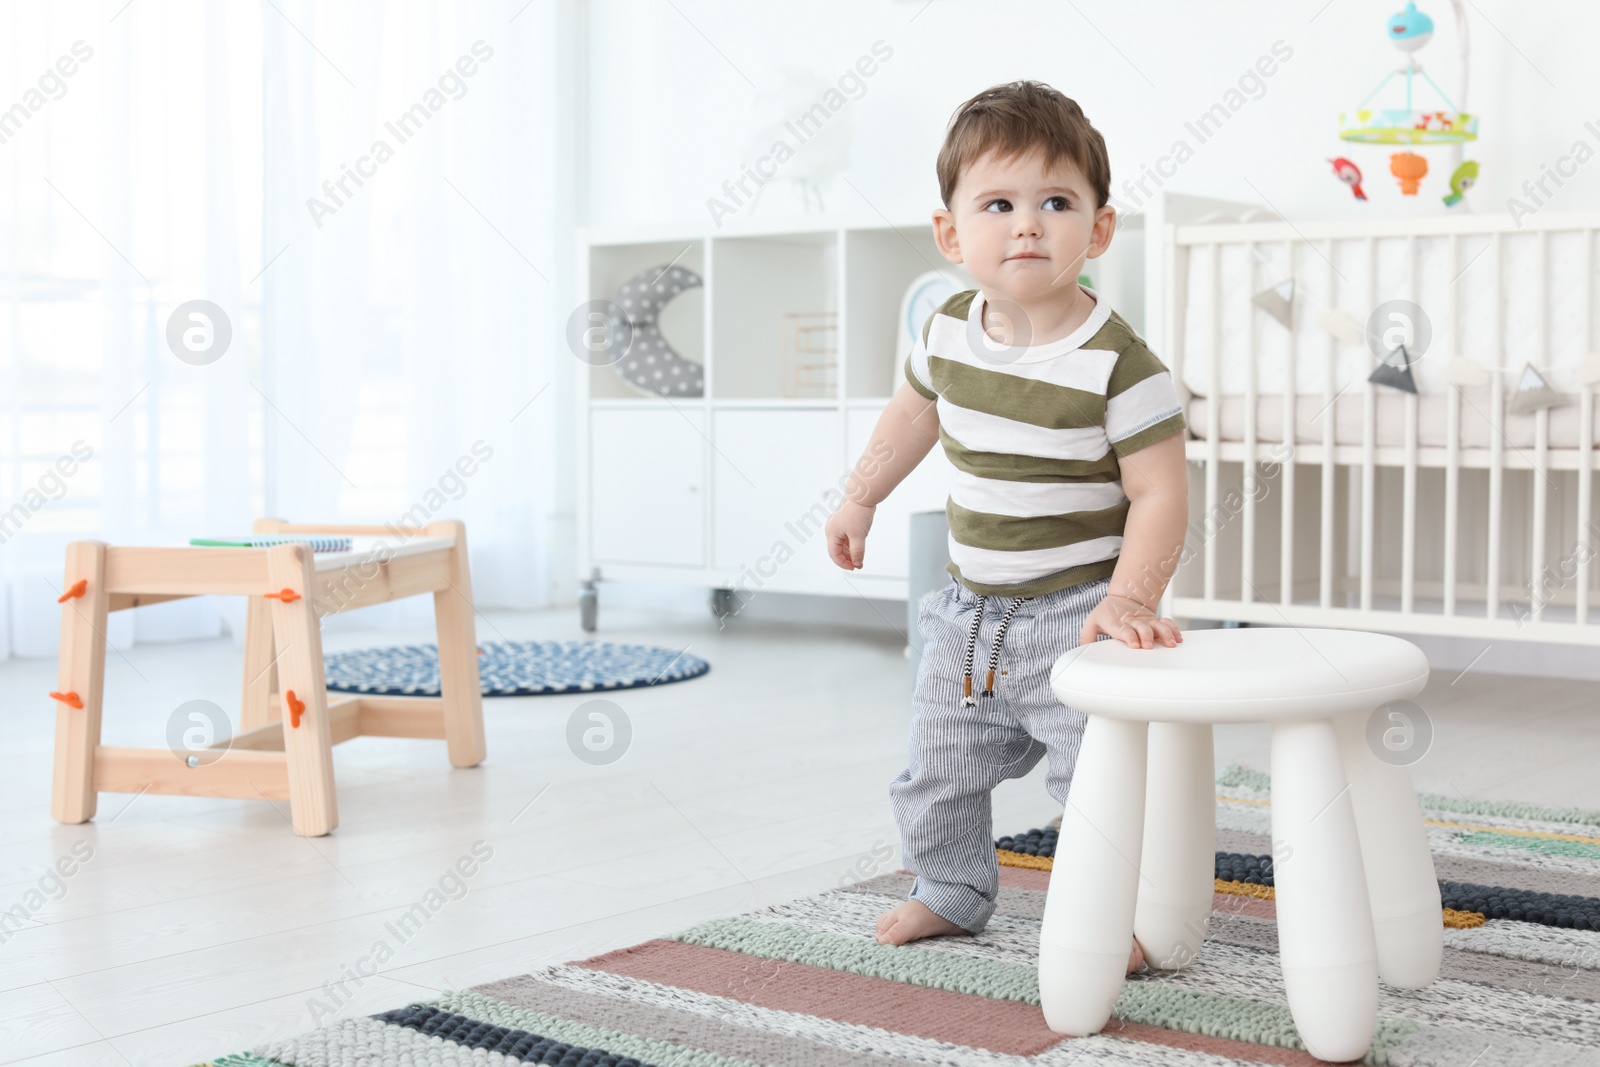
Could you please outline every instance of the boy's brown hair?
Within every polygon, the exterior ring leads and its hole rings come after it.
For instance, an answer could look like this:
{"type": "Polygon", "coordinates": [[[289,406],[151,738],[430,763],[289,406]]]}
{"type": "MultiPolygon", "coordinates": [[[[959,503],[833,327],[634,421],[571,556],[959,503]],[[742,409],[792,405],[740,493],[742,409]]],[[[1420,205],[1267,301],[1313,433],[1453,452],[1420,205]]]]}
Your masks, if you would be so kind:
{"type": "Polygon", "coordinates": [[[963,103],[954,113],[936,163],[941,196],[947,209],[962,171],[991,150],[1004,159],[1025,155],[1032,150],[1043,150],[1047,169],[1068,160],[1082,171],[1101,208],[1109,201],[1110,164],[1103,138],[1086,117],[1078,104],[1057,90],[1036,80],[1022,80],[990,87],[963,103]]]}

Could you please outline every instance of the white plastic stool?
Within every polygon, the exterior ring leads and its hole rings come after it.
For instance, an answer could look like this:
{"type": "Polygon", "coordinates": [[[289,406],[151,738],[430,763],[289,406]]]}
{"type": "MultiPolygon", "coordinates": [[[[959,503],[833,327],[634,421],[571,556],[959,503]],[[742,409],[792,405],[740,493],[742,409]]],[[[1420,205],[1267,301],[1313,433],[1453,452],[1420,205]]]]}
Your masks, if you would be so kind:
{"type": "Polygon", "coordinates": [[[1365,1056],[1375,1029],[1379,978],[1396,987],[1421,988],[1438,976],[1443,948],[1441,897],[1408,769],[1380,759],[1368,743],[1367,722],[1379,706],[1416,695],[1428,681],[1426,656],[1410,642],[1383,635],[1331,629],[1249,628],[1189,631],[1175,648],[1134,649],[1112,639],[1079,646],[1061,656],[1052,670],[1052,687],[1063,703],[1089,715],[1059,836],[1041,931],[1039,978],[1042,1009],[1051,1030],[1080,1037],[1102,1030],[1122,989],[1131,936],[1136,936],[1152,968],[1177,969],[1192,961],[1202,946],[1213,906],[1215,810],[1212,723],[1271,723],[1271,818],[1280,958],[1291,1015],[1310,1054],[1338,1062],[1365,1056]]]}

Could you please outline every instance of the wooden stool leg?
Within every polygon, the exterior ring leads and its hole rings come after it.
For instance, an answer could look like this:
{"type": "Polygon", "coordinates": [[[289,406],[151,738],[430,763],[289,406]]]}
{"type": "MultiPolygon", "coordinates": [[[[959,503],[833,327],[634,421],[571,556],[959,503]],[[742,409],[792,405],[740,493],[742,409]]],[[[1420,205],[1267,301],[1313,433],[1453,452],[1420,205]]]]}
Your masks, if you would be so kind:
{"type": "Polygon", "coordinates": [[[1124,722],[1090,714],[1086,724],[1061,828],[1041,925],[1039,964],[1039,986],[1042,1011],[1050,1030],[1078,1037],[1099,1032],[1106,1024],[1123,987],[1132,940],[1144,822],[1148,727],[1144,722],[1124,722]]]}
{"type": "Polygon", "coordinates": [[[268,574],[272,590],[292,589],[298,599],[271,601],[271,626],[277,646],[277,670],[282,682],[285,708],[281,708],[293,827],[300,836],[319,836],[330,832],[338,823],[332,756],[332,744],[319,625],[310,598],[312,590],[311,550],[301,545],[289,544],[268,549],[268,574]],[[304,706],[295,727],[289,699],[290,694],[304,706]]]}
{"type": "MultiPolygon", "coordinates": [[[[247,597],[246,614],[246,632],[244,648],[244,682],[241,702],[240,733],[266,725],[279,717],[282,709],[270,705],[271,694],[277,690],[276,650],[271,623],[271,602],[259,596],[247,597]]],[[[254,521],[253,533],[278,533],[283,525],[283,519],[263,518],[254,521]]]]}
{"type": "Polygon", "coordinates": [[[460,768],[474,767],[485,758],[486,750],[482,708],[482,690],[478,667],[472,590],[465,527],[458,519],[430,523],[426,528],[428,536],[452,536],[456,544],[450,555],[450,586],[434,594],[438,650],[445,732],[450,764],[460,768]]]}
{"type": "Polygon", "coordinates": [[[94,787],[95,748],[100,744],[103,699],[109,595],[105,582],[107,545],[97,541],[71,542],[66,549],[63,593],[71,591],[79,580],[87,583],[82,595],[68,598],[62,606],[62,623],[58,667],[58,694],[74,694],[83,707],[75,708],[60,700],[55,701],[56,719],[52,816],[61,823],[80,824],[95,816],[98,795],[94,787]]]}
{"type": "Polygon", "coordinates": [[[1213,908],[1215,876],[1215,777],[1212,729],[1209,724],[1151,723],[1149,732],[1148,765],[1144,834],[1134,931],[1149,964],[1157,970],[1178,970],[1196,959],[1205,938],[1213,908]]]}
{"type": "Polygon", "coordinates": [[[260,596],[247,598],[244,679],[240,717],[240,731],[244,732],[267,724],[279,717],[281,710],[270,707],[270,695],[277,690],[276,645],[273,633],[271,603],[260,596]]]}

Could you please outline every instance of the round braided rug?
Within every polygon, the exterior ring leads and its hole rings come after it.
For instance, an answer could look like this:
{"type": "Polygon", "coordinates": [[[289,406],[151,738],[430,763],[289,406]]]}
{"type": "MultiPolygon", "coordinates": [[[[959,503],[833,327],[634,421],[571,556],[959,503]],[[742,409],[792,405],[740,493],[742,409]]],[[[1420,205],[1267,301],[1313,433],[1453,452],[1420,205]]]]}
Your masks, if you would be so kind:
{"type": "MultiPolygon", "coordinates": [[[[682,681],[707,673],[710,663],[686,652],[658,646],[585,641],[480,642],[479,671],[484,696],[540,695],[633,688],[682,681]]],[[[326,683],[330,690],[375,695],[424,696],[440,694],[437,646],[428,644],[365,649],[328,654],[325,658],[326,683]]]]}

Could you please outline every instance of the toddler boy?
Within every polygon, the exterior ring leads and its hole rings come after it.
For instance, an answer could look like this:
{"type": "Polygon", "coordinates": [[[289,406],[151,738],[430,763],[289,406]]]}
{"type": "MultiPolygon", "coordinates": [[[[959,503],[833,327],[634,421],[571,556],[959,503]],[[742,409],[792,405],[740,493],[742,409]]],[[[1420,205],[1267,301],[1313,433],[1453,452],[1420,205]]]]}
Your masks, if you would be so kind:
{"type": "MultiPolygon", "coordinates": [[[[1075,102],[1040,82],[1023,81],[992,87],[963,104],[953,117],[936,164],[944,207],[932,213],[936,242],[947,260],[963,264],[980,286],[947,300],[928,320],[905,366],[905,380],[878,421],[865,455],[888,460],[860,465],[825,532],[830,557],[844,569],[859,569],[874,509],[939,441],[955,470],[947,507],[951,582],[925,602],[918,621],[925,644],[915,689],[909,764],[889,786],[906,865],[916,876],[909,899],[879,918],[876,939],[887,944],[983,930],[996,908],[998,868],[992,836],[990,795],[1000,780],[1022,777],[1048,755],[1047,790],[1065,804],[1086,718],[1054,697],[1048,677],[1056,658],[1076,644],[1106,636],[1145,650],[1182,641],[1177,625],[1153,611],[1177,562],[1188,516],[1182,411],[1169,372],[1121,317],[1077,279],[1086,260],[1105,253],[1115,229],[1106,145],[1075,102]],[[985,669],[974,670],[979,642],[989,650],[985,669]]],[[[1142,961],[1135,942],[1128,969],[1142,961]]]]}

